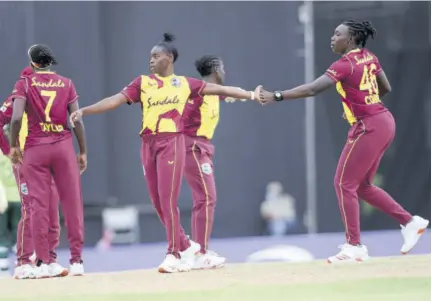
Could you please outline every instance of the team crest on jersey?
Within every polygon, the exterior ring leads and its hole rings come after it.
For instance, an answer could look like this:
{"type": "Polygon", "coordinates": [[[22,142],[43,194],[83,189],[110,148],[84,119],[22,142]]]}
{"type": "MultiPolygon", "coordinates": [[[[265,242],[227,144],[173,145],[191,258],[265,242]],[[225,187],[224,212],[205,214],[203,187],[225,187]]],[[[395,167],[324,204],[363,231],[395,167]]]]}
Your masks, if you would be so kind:
{"type": "Polygon", "coordinates": [[[22,183],[20,189],[21,189],[21,193],[25,195],[28,195],[28,189],[26,183],[22,183]]]}
{"type": "Polygon", "coordinates": [[[204,163],[201,165],[201,169],[204,174],[208,175],[212,174],[213,171],[211,165],[208,163],[204,163]]]}
{"type": "Polygon", "coordinates": [[[172,78],[171,82],[172,86],[177,87],[175,88],[179,88],[181,85],[181,80],[179,78],[173,77],[175,78],[172,78]]]}

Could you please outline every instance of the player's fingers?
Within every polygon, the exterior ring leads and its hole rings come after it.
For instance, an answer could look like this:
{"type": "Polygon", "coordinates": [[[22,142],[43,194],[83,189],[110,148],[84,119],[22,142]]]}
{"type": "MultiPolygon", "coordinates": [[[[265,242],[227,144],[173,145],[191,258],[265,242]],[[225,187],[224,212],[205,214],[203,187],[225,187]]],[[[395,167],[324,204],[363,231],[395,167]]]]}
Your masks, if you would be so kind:
{"type": "Polygon", "coordinates": [[[74,117],[73,113],[70,117],[70,123],[73,129],[75,126],[74,117]]]}

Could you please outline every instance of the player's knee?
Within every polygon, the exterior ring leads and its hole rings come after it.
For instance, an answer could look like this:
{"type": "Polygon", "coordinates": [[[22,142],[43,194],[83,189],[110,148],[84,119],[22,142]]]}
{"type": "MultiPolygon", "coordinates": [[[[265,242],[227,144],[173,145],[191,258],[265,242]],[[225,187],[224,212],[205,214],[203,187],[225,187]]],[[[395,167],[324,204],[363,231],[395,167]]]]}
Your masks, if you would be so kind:
{"type": "Polygon", "coordinates": [[[339,190],[342,183],[340,178],[337,174],[334,179],[334,187],[337,192],[339,190]]]}
{"type": "Polygon", "coordinates": [[[341,178],[336,177],[334,181],[334,187],[336,191],[336,193],[355,193],[357,190],[359,186],[355,181],[343,180],[341,180],[341,178]]]}

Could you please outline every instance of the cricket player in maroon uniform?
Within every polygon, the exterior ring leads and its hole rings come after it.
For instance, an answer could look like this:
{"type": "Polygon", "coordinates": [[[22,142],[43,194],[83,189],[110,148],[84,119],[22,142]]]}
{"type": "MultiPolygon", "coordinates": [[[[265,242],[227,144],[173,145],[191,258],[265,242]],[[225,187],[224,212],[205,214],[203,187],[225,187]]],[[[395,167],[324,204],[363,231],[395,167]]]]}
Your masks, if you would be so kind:
{"type": "Polygon", "coordinates": [[[324,74],[313,82],[286,91],[270,93],[263,89],[260,97],[263,103],[309,97],[317,94],[334,85],[341,96],[345,117],[351,127],[348,133],[347,141],[340,157],[336,171],[334,183],[342,218],[346,231],[346,242],[337,255],[328,258],[329,263],[353,261],[362,261],[368,259],[368,250],[360,241],[359,202],[360,198],[392,217],[401,224],[404,243],[400,251],[405,254],[413,248],[430,222],[418,216],[413,216],[405,210],[386,192],[372,183],[382,157],[394,139],[395,133],[395,121],[392,115],[381,101],[382,97],[391,91],[389,82],[376,56],[370,51],[364,48],[369,37],[374,38],[376,31],[368,21],[360,22],[349,20],[339,25],[336,29],[331,39],[331,47],[334,52],[341,55],[340,59],[333,63],[324,74]]]}
{"type": "Polygon", "coordinates": [[[34,244],[37,257],[37,264],[34,271],[37,278],[43,278],[50,277],[49,268],[50,259],[49,234],[49,209],[52,205],[50,197],[52,178],[54,178],[62,205],[71,253],[69,274],[74,275],[82,275],[84,271],[81,257],[84,238],[83,204],[81,190],[80,173],[86,169],[86,147],[83,123],[78,123],[75,127],[75,133],[77,137],[80,150],[77,163],[71,133],[67,123],[68,112],[71,113],[79,109],[78,98],[74,85],[71,79],[61,76],[49,69],[57,62],[49,47],[45,45],[33,45],[28,52],[34,73],[20,78],[15,85],[14,91],[11,97],[14,101],[11,125],[10,153],[12,160],[16,164],[21,162],[29,196],[33,209],[31,218],[34,244]],[[25,146],[25,157],[24,162],[18,144],[18,136],[24,111],[27,115],[29,128],[25,146]]]}
{"type": "MultiPolygon", "coordinates": [[[[192,244],[194,241],[200,244],[201,248],[200,252],[197,256],[194,264],[193,269],[209,269],[223,266],[227,258],[218,255],[214,252],[208,250],[208,243],[211,233],[213,225],[216,202],[216,188],[213,167],[214,146],[211,142],[219,120],[219,96],[207,95],[199,95],[195,98],[191,98],[185,113],[188,117],[184,122],[184,127],[186,150],[185,173],[186,179],[192,191],[193,206],[192,211],[191,225],[192,233],[192,244]]],[[[218,57],[210,55],[206,55],[197,60],[195,64],[197,70],[205,82],[219,84],[223,84],[225,75],[224,66],[222,60],[218,57]]]]}
{"type": "Polygon", "coordinates": [[[255,93],[246,91],[233,87],[226,87],[174,74],[174,63],[178,56],[178,51],[172,42],[174,38],[171,34],[164,34],[164,40],[152,48],[150,60],[151,75],[141,75],[134,80],[118,94],[106,98],[91,106],[83,108],[71,115],[71,122],[79,120],[81,116],[102,113],[116,108],[123,104],[140,103],[142,110],[142,127],[140,134],[142,138],[141,159],[151,200],[165,228],[168,242],[168,248],[166,258],[159,267],[158,272],[169,273],[189,271],[193,265],[195,254],[200,250],[200,246],[196,244],[191,245],[181,226],[179,210],[177,204],[185,164],[186,152],[183,131],[183,120],[189,118],[183,114],[190,111],[184,109],[190,103],[191,99],[204,95],[223,95],[238,98],[255,98],[255,93]]]}
{"type": "MultiPolygon", "coordinates": [[[[28,193],[26,181],[20,163],[13,165],[13,171],[21,199],[21,218],[18,225],[17,234],[17,266],[14,273],[14,279],[27,279],[33,277],[33,270],[31,258],[34,251],[31,223],[32,208],[28,193]]],[[[49,271],[51,277],[66,276],[69,271],[56,262],[57,256],[56,249],[59,243],[59,237],[60,231],[58,205],[59,198],[54,180],[51,180],[51,187],[49,215],[50,224],[48,237],[50,253],[49,271]]],[[[0,129],[9,124],[13,114],[13,102],[9,97],[0,109],[0,129]]],[[[19,137],[19,147],[23,152],[28,131],[27,116],[24,112],[19,137]]],[[[10,150],[9,143],[2,130],[0,132],[0,148],[4,154],[9,154],[10,150]]],[[[26,76],[33,73],[32,67],[27,67],[22,71],[21,76],[26,76]]]]}

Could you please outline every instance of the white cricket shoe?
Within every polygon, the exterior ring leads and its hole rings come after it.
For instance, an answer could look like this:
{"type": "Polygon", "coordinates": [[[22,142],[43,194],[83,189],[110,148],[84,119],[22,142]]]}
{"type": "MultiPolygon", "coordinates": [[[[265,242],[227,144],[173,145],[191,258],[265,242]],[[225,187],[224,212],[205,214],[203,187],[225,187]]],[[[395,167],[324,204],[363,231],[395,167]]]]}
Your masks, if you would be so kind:
{"type": "Polygon", "coordinates": [[[84,267],[82,263],[74,263],[69,266],[69,275],[72,276],[83,276],[84,274],[84,267]]]}
{"type": "Polygon", "coordinates": [[[401,231],[404,241],[404,243],[401,249],[401,254],[407,254],[417,243],[429,224],[429,221],[418,216],[413,216],[412,220],[408,223],[405,227],[401,225],[401,231]]]}
{"type": "Polygon", "coordinates": [[[190,240],[190,247],[184,251],[183,252],[179,252],[181,257],[181,259],[183,262],[191,267],[194,265],[196,256],[200,253],[201,248],[200,244],[195,242],[192,240],[190,240]]]}
{"type": "Polygon", "coordinates": [[[361,262],[366,260],[369,259],[368,250],[366,246],[362,245],[354,246],[355,245],[345,244],[338,247],[342,250],[336,255],[328,258],[327,261],[329,263],[334,263],[355,262],[361,262]]]}
{"type": "Polygon", "coordinates": [[[204,254],[200,253],[196,256],[195,261],[195,262],[192,269],[196,270],[205,269],[213,269],[223,267],[226,261],[226,258],[218,255],[218,254],[212,251],[208,251],[204,254]]]}
{"type": "Polygon", "coordinates": [[[67,276],[69,272],[67,268],[63,267],[63,266],[56,262],[55,262],[48,265],[49,269],[50,277],[63,277],[67,276]]]}
{"type": "Polygon", "coordinates": [[[187,272],[191,270],[191,266],[186,263],[180,259],[171,254],[167,254],[165,259],[159,267],[158,270],[161,273],[172,273],[183,272],[187,272]]]}
{"type": "Polygon", "coordinates": [[[35,267],[29,264],[24,264],[26,265],[23,265],[15,267],[13,278],[16,279],[32,279],[36,278],[36,274],[35,267]]]}
{"type": "Polygon", "coordinates": [[[47,264],[42,263],[40,266],[38,266],[34,267],[35,274],[36,278],[35,276],[36,279],[50,278],[50,272],[49,268],[47,264]]]}

